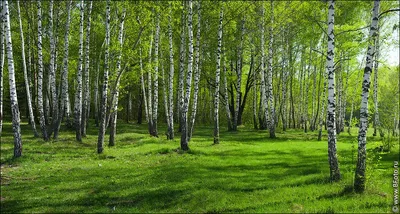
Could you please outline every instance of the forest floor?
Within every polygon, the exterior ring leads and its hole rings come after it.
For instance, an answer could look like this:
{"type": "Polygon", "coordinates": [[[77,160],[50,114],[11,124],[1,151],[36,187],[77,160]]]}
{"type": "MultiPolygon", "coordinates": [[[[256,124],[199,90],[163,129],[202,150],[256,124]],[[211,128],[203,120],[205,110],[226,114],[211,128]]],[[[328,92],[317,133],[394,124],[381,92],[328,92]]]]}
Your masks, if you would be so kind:
{"type": "Polygon", "coordinates": [[[88,135],[81,144],[75,141],[75,130],[61,130],[59,140],[47,142],[32,137],[30,128],[25,122],[22,127],[23,139],[23,157],[13,160],[13,137],[10,123],[5,123],[1,144],[1,212],[19,213],[24,212],[57,213],[106,212],[196,212],[207,213],[230,212],[283,212],[287,213],[306,212],[332,213],[338,212],[381,213],[391,212],[393,201],[393,163],[399,156],[397,138],[394,142],[391,152],[379,152],[374,149],[383,144],[379,137],[368,136],[367,189],[363,195],[352,192],[352,186],[357,155],[357,129],[352,129],[353,137],[343,132],[338,137],[337,149],[342,179],[339,183],[330,183],[326,141],[317,141],[317,132],[304,133],[300,130],[291,130],[277,133],[277,139],[269,140],[267,131],[257,131],[250,128],[240,127],[238,132],[221,131],[219,145],[213,145],[212,128],[204,126],[195,127],[194,136],[189,144],[191,151],[183,153],[179,148],[180,136],[177,132],[174,141],[166,141],[164,125],[159,127],[160,138],[149,137],[147,133],[147,125],[128,124],[119,122],[115,147],[105,147],[104,154],[96,155],[97,128],[93,126],[88,131],[88,135]]]}

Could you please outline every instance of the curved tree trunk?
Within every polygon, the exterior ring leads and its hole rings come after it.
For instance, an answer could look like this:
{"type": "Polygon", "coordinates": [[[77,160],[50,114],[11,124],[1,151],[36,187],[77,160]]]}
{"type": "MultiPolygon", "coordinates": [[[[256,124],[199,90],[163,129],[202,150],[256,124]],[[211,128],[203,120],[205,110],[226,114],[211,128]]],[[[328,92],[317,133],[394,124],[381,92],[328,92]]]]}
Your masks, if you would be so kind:
{"type": "Polygon", "coordinates": [[[82,121],[81,132],[83,137],[86,137],[86,132],[88,121],[90,107],[89,109],[90,99],[90,88],[89,84],[90,80],[89,78],[90,66],[89,67],[90,60],[89,56],[90,50],[90,37],[91,19],[91,15],[93,2],[91,1],[90,0],[88,7],[88,15],[86,33],[86,41],[85,66],[83,78],[84,83],[83,88],[83,98],[82,117],[82,121]]]}
{"type": "Polygon", "coordinates": [[[140,46],[139,55],[140,70],[141,76],[141,88],[143,96],[143,98],[145,106],[145,110],[146,122],[149,123],[149,117],[147,101],[146,94],[145,86],[144,82],[143,71],[142,54],[142,50],[140,46]]]}
{"type": "Polygon", "coordinates": [[[40,119],[39,120],[41,128],[42,134],[43,139],[46,141],[50,140],[49,139],[46,125],[44,109],[43,90],[43,63],[42,42],[42,14],[41,3],[39,0],[37,3],[38,29],[38,103],[39,115],[40,119]]]}
{"type": "MultiPolygon", "coordinates": [[[[39,135],[36,129],[36,125],[35,123],[32,105],[32,101],[31,97],[29,81],[27,73],[27,69],[25,55],[25,51],[24,38],[22,24],[21,16],[20,7],[19,1],[17,1],[17,9],[19,22],[20,30],[21,46],[22,60],[24,76],[24,79],[26,91],[27,100],[29,115],[30,123],[35,137],[39,137],[39,135]]],[[[3,45],[4,45],[3,41],[3,37],[1,37],[2,41],[3,45]]]]}
{"type": "Polygon", "coordinates": [[[124,8],[120,23],[120,30],[118,38],[120,47],[120,52],[118,56],[117,64],[118,76],[116,80],[116,82],[113,94],[113,98],[111,104],[112,111],[110,112],[110,116],[111,120],[110,129],[109,146],[113,146],[115,145],[116,125],[117,123],[118,109],[119,90],[120,80],[124,70],[125,69],[121,70],[121,62],[123,43],[124,23],[126,12],[125,8],[124,8]]]}
{"type": "Polygon", "coordinates": [[[7,47],[8,70],[9,76],[10,100],[12,116],[12,127],[14,135],[14,157],[16,158],[22,156],[22,144],[20,124],[20,115],[17,96],[17,92],[15,78],[15,73],[13,57],[11,27],[9,12],[8,1],[3,1],[3,23],[5,23],[5,39],[7,47]]]}
{"type": "Polygon", "coordinates": [[[97,151],[99,154],[103,152],[104,137],[106,128],[106,121],[107,101],[108,77],[109,69],[109,65],[110,33],[110,0],[107,0],[106,13],[106,37],[105,35],[106,40],[104,67],[105,67],[104,71],[102,95],[101,104],[100,120],[98,138],[97,151]]]}
{"type": "Polygon", "coordinates": [[[182,111],[181,116],[182,114],[181,135],[181,149],[185,151],[189,150],[188,143],[188,111],[190,99],[193,68],[193,22],[192,24],[193,11],[192,0],[189,0],[188,11],[188,37],[189,41],[188,56],[188,62],[186,78],[186,90],[183,105],[182,111]]]}
{"type": "Polygon", "coordinates": [[[227,119],[228,131],[232,131],[233,129],[231,113],[229,106],[229,98],[227,86],[227,76],[226,67],[225,63],[226,63],[225,55],[224,54],[223,63],[223,76],[224,92],[225,108],[227,119]]]}
{"type": "Polygon", "coordinates": [[[339,167],[336,151],[336,129],[335,102],[335,84],[334,61],[334,0],[329,0],[328,17],[328,43],[327,58],[328,92],[328,107],[327,105],[328,113],[327,123],[328,135],[328,159],[330,167],[330,181],[339,181],[341,177],[339,167]]]}
{"type": "Polygon", "coordinates": [[[378,28],[380,0],[375,0],[374,3],[372,18],[369,35],[369,42],[366,61],[366,66],[364,70],[364,74],[362,86],[362,93],[360,113],[360,123],[358,137],[358,157],[356,169],[355,176],[354,188],[356,192],[363,192],[365,189],[365,185],[366,177],[365,173],[366,167],[366,148],[367,138],[366,140],[368,121],[368,102],[370,83],[370,77],[372,70],[373,63],[373,59],[375,52],[375,47],[374,43],[378,33],[378,28]]]}

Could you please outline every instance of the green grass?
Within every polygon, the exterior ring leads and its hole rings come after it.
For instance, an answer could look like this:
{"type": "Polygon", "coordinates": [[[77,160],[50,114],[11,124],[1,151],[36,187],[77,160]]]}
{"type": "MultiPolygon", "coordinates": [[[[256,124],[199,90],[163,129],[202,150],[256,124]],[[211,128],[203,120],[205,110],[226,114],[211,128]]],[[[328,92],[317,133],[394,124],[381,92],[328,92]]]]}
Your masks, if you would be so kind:
{"type": "Polygon", "coordinates": [[[147,125],[124,124],[120,121],[115,147],[111,148],[106,146],[104,154],[96,154],[97,130],[94,126],[88,130],[89,134],[81,143],[75,142],[74,130],[62,130],[58,141],[44,142],[31,136],[30,127],[26,124],[22,125],[23,135],[23,157],[16,160],[12,158],[13,150],[13,141],[10,123],[6,123],[1,141],[1,212],[44,212],[48,213],[61,212],[69,213],[94,212],[197,212],[206,213],[229,212],[283,212],[287,213],[300,212],[324,213],[343,212],[376,213],[391,212],[393,200],[393,161],[398,160],[398,144],[394,146],[391,153],[379,153],[372,150],[381,144],[379,138],[369,137],[368,144],[367,191],[363,194],[357,194],[351,190],[354,174],[357,146],[355,129],[351,138],[346,132],[338,136],[338,154],[342,179],[339,183],[329,183],[329,167],[327,161],[327,141],[316,141],[317,132],[304,133],[298,130],[277,133],[277,139],[270,140],[266,131],[256,131],[242,126],[236,133],[221,131],[220,145],[213,145],[212,128],[196,126],[190,146],[191,150],[185,153],[179,150],[179,132],[174,141],[167,141],[164,134],[166,127],[159,127],[160,139],[149,137],[147,133],[147,125]]]}

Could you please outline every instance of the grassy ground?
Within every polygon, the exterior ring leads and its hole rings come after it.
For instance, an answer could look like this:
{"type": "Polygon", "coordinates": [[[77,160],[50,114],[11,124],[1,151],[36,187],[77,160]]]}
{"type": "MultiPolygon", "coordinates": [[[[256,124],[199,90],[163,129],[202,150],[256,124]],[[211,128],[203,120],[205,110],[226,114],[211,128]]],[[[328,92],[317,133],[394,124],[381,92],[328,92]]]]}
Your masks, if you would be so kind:
{"type": "MultiPolygon", "coordinates": [[[[353,181],[357,147],[356,136],[357,130],[353,129],[354,137],[349,137],[347,133],[342,133],[338,138],[338,154],[343,180],[337,184],[328,182],[329,172],[327,160],[327,145],[326,140],[318,142],[316,132],[305,134],[298,130],[277,133],[277,139],[270,140],[266,132],[243,127],[236,133],[222,131],[220,145],[212,145],[212,129],[208,127],[196,127],[193,139],[190,143],[191,151],[183,154],[179,149],[179,136],[173,141],[167,141],[164,135],[158,139],[149,137],[145,125],[124,124],[119,122],[116,146],[112,148],[106,147],[103,155],[96,155],[97,128],[90,128],[88,137],[81,143],[75,142],[74,130],[62,130],[59,141],[44,142],[30,136],[30,126],[23,124],[23,157],[13,161],[13,141],[10,123],[6,123],[1,141],[1,212],[68,212],[203,212],[211,213],[222,212],[317,212],[322,213],[345,212],[375,213],[390,212],[393,202],[393,161],[398,160],[398,143],[389,154],[372,151],[382,143],[377,138],[369,137],[368,165],[367,170],[368,176],[367,191],[363,194],[353,193],[350,187],[353,181]]],[[[160,127],[159,132],[164,133],[165,127],[160,127]]]]}

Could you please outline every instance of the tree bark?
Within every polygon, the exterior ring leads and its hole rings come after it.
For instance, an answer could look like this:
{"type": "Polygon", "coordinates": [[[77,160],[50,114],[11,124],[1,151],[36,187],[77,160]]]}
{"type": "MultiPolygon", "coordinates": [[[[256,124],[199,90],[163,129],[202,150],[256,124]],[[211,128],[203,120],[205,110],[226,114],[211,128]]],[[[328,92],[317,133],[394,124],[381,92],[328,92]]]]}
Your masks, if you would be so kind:
{"type": "Polygon", "coordinates": [[[272,25],[274,24],[273,5],[273,0],[270,1],[271,14],[271,18],[270,35],[268,59],[268,79],[267,86],[269,101],[269,110],[270,112],[269,117],[270,115],[269,122],[269,128],[270,138],[274,138],[276,137],[275,132],[275,112],[273,90],[272,74],[273,70],[272,66],[273,60],[273,49],[272,51],[273,45],[273,29],[272,25]]]}
{"type": "Polygon", "coordinates": [[[375,49],[374,72],[374,89],[373,93],[374,107],[375,112],[374,113],[374,123],[373,125],[374,129],[373,136],[376,136],[377,134],[377,128],[378,130],[380,125],[379,118],[378,98],[378,79],[379,53],[379,42],[380,44],[379,37],[379,28],[378,26],[377,33],[375,44],[376,48],[375,49]]]}
{"type": "MultiPolygon", "coordinates": [[[[3,75],[5,56],[5,48],[4,44],[5,38],[5,26],[4,19],[2,16],[1,20],[0,39],[0,46],[1,50],[0,55],[1,53],[0,60],[0,137],[2,136],[3,118],[3,101],[4,97],[3,88],[3,75]]],[[[3,11],[3,4],[0,4],[1,8],[1,11],[3,11]]]]}
{"type": "Polygon", "coordinates": [[[364,70],[364,74],[362,86],[362,92],[360,114],[360,123],[358,137],[358,157],[356,169],[355,176],[354,188],[356,192],[363,192],[365,189],[365,185],[366,177],[365,173],[366,167],[366,148],[367,138],[366,140],[368,121],[368,102],[370,83],[370,77],[372,70],[373,63],[373,59],[375,52],[375,46],[374,44],[378,33],[379,10],[380,4],[380,0],[375,0],[374,3],[372,19],[369,35],[369,42],[366,61],[366,66],[364,70]]]}
{"type": "Polygon", "coordinates": [[[14,137],[14,158],[20,157],[22,154],[22,143],[20,123],[20,115],[17,96],[17,92],[15,78],[15,73],[13,55],[12,42],[11,38],[12,38],[11,32],[9,10],[8,1],[6,0],[3,3],[3,23],[5,23],[5,39],[7,47],[8,70],[9,76],[10,100],[12,116],[12,126],[14,137]]]}
{"type": "MultiPolygon", "coordinates": [[[[219,93],[220,73],[221,56],[222,36],[223,31],[222,33],[223,13],[223,6],[221,6],[219,21],[218,36],[217,58],[216,69],[215,89],[214,100],[214,144],[219,144],[219,93]]],[[[228,102],[228,100],[225,101],[228,102]]]]}
{"type": "Polygon", "coordinates": [[[39,0],[37,3],[38,30],[38,103],[39,115],[40,119],[39,120],[41,128],[43,140],[48,141],[49,139],[46,124],[44,110],[43,89],[43,63],[42,42],[42,14],[41,3],[39,0]]]}
{"type": "Polygon", "coordinates": [[[85,1],[81,0],[80,4],[80,12],[79,43],[79,57],[78,61],[77,82],[77,88],[75,94],[75,106],[74,108],[75,118],[76,140],[80,142],[82,141],[82,123],[81,125],[82,119],[82,81],[83,59],[83,36],[84,14],[84,2],[85,1]]]}
{"type": "Polygon", "coordinates": [[[328,88],[328,116],[327,120],[328,136],[328,159],[330,167],[330,181],[339,181],[341,177],[339,167],[336,151],[336,129],[335,102],[335,84],[334,61],[334,11],[334,0],[330,0],[328,10],[328,39],[327,62],[328,88]]]}
{"type": "MultiPolygon", "coordinates": [[[[21,17],[20,6],[19,1],[17,1],[17,9],[19,22],[20,30],[21,46],[22,60],[24,76],[25,87],[26,89],[27,102],[29,114],[30,123],[35,137],[39,137],[39,135],[36,129],[36,126],[33,112],[31,95],[30,90],[29,79],[28,79],[26,62],[25,55],[25,50],[24,37],[22,23],[21,17]]],[[[3,46],[4,37],[1,37],[1,45],[3,46]]],[[[2,32],[3,34],[3,29],[2,32]]],[[[3,68],[3,63],[2,66],[3,68]]],[[[0,115],[2,114],[1,112],[0,115]]]]}
{"type": "Polygon", "coordinates": [[[69,123],[69,112],[68,85],[68,66],[69,44],[69,34],[70,24],[71,14],[72,0],[71,0],[67,2],[67,17],[65,33],[64,38],[64,47],[63,66],[63,70],[61,76],[61,100],[60,104],[61,104],[58,121],[57,123],[58,123],[54,131],[54,139],[58,139],[58,134],[63,116],[64,111],[65,111],[67,120],[67,126],[69,123]]]}
{"type": "Polygon", "coordinates": [[[118,76],[116,80],[115,87],[112,94],[113,98],[111,103],[110,120],[111,120],[110,129],[109,146],[114,146],[115,144],[116,126],[117,122],[118,110],[119,88],[120,83],[120,79],[125,69],[121,69],[121,63],[122,53],[123,43],[124,23],[126,14],[126,10],[124,7],[120,23],[120,29],[118,39],[119,41],[120,51],[118,56],[117,65],[118,76]]]}
{"type": "Polygon", "coordinates": [[[154,48],[155,56],[155,63],[153,79],[154,84],[153,85],[153,96],[152,117],[152,122],[151,135],[157,137],[158,137],[158,109],[158,80],[159,76],[158,72],[159,66],[159,58],[158,54],[159,50],[159,38],[160,26],[159,15],[157,12],[156,19],[156,23],[155,44],[155,50],[154,48]]]}
{"type": "MultiPolygon", "coordinates": [[[[181,25],[182,23],[181,30],[181,35],[180,52],[179,67],[178,88],[178,102],[179,102],[177,110],[179,121],[179,127],[178,131],[181,132],[182,130],[182,123],[183,125],[182,117],[182,113],[184,97],[184,76],[185,74],[184,65],[186,54],[186,50],[185,46],[186,42],[186,30],[185,32],[186,26],[185,12],[184,8],[182,11],[181,20],[181,25]]],[[[185,8],[185,1],[182,1],[182,7],[185,8]]]]}
{"type": "Polygon", "coordinates": [[[139,53],[140,70],[141,76],[141,88],[143,96],[144,103],[145,107],[145,110],[146,122],[149,123],[149,117],[147,101],[146,94],[145,86],[144,82],[143,71],[142,54],[142,50],[140,46],[139,53]]]}
{"type": "Polygon", "coordinates": [[[106,122],[107,100],[108,78],[109,69],[109,65],[110,33],[110,0],[107,0],[106,13],[106,37],[105,35],[106,41],[105,53],[104,68],[105,66],[104,72],[103,83],[102,96],[101,105],[100,120],[98,138],[97,151],[99,154],[103,152],[104,137],[106,128],[106,122]]]}
{"type": "Polygon", "coordinates": [[[91,19],[91,15],[93,2],[91,1],[90,0],[88,7],[88,15],[87,22],[86,35],[85,66],[83,77],[84,84],[83,87],[83,96],[82,119],[82,124],[81,128],[82,128],[81,132],[83,137],[86,137],[86,132],[88,121],[90,107],[89,109],[90,99],[90,84],[89,86],[90,78],[89,79],[90,75],[89,76],[90,70],[90,60],[89,56],[90,50],[90,37],[91,19]]]}
{"type": "Polygon", "coordinates": [[[192,136],[194,125],[196,117],[198,98],[199,87],[200,77],[201,72],[200,71],[200,42],[201,22],[201,5],[199,0],[198,2],[197,7],[198,16],[196,42],[196,46],[195,50],[196,54],[195,60],[194,77],[194,88],[193,101],[191,115],[189,123],[188,138],[189,142],[192,136]]]}
{"type": "Polygon", "coordinates": [[[182,114],[181,135],[181,149],[185,151],[189,150],[188,143],[188,111],[190,99],[193,66],[193,29],[192,16],[193,18],[192,0],[189,0],[188,4],[188,37],[189,41],[188,56],[188,64],[186,78],[186,90],[183,105],[182,111],[181,116],[182,114]]]}
{"type": "Polygon", "coordinates": [[[174,56],[173,47],[172,26],[172,17],[171,19],[172,13],[172,6],[170,2],[169,8],[170,6],[169,17],[168,29],[169,45],[169,51],[170,67],[168,84],[169,98],[168,96],[169,108],[169,118],[166,119],[169,121],[168,128],[167,139],[172,140],[174,139],[174,116],[173,118],[174,112],[173,108],[174,104],[173,95],[174,74],[174,56]]]}
{"type": "Polygon", "coordinates": [[[224,91],[225,107],[227,119],[228,131],[232,131],[233,130],[232,119],[230,110],[229,105],[229,99],[227,85],[227,75],[225,62],[226,62],[225,56],[224,54],[223,63],[223,71],[224,91]]]}
{"type": "MultiPolygon", "coordinates": [[[[265,27],[265,12],[264,3],[262,3],[262,12],[261,41],[261,63],[260,80],[261,78],[260,87],[260,99],[261,105],[259,110],[261,115],[260,128],[260,129],[264,129],[263,125],[264,123],[263,121],[267,122],[268,118],[269,118],[268,113],[268,108],[266,90],[266,84],[265,79],[266,81],[265,72],[265,47],[264,49],[265,43],[264,39],[265,27]]],[[[269,127],[267,123],[265,127],[269,127]]]]}

